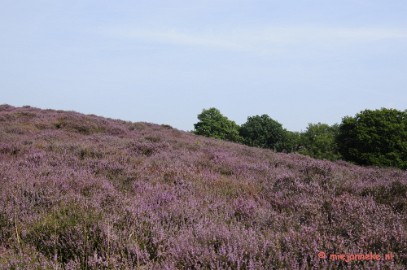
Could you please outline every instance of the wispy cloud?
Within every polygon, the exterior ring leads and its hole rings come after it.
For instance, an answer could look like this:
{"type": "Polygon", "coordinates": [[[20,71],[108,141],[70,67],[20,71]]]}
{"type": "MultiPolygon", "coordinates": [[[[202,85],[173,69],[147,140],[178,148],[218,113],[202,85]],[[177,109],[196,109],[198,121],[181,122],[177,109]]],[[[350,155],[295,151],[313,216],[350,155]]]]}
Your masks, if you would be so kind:
{"type": "Polygon", "coordinates": [[[145,30],[126,28],[110,28],[105,32],[109,35],[115,37],[133,40],[138,40],[148,42],[168,44],[184,46],[193,46],[213,48],[222,49],[234,50],[243,49],[235,41],[224,37],[220,37],[214,34],[205,34],[191,33],[183,32],[175,30],[145,30]]]}
{"type": "Polygon", "coordinates": [[[177,30],[141,30],[136,28],[126,27],[114,27],[103,30],[103,32],[111,37],[148,42],[184,46],[191,46],[225,50],[266,52],[267,51],[280,50],[286,46],[310,45],[315,47],[334,46],[349,46],[389,40],[407,40],[407,31],[402,29],[382,28],[346,28],[324,27],[270,27],[258,29],[247,29],[219,30],[215,32],[192,32],[177,30]]]}

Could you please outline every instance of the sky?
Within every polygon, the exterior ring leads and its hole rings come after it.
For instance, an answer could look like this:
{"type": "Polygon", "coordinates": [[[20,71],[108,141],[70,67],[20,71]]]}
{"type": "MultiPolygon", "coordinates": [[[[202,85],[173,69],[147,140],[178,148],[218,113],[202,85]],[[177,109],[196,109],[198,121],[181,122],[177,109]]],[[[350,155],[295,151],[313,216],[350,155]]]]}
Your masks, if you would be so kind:
{"type": "Polygon", "coordinates": [[[352,116],[365,109],[393,108],[407,110],[407,1],[403,0],[216,0],[136,0],[129,1],[85,0],[38,0],[34,1],[0,0],[0,104],[67,110],[125,120],[167,124],[182,130],[193,130],[198,115],[204,109],[215,107],[224,115],[242,125],[249,116],[267,114],[291,131],[304,131],[309,123],[340,123],[343,116],[352,116]]]}

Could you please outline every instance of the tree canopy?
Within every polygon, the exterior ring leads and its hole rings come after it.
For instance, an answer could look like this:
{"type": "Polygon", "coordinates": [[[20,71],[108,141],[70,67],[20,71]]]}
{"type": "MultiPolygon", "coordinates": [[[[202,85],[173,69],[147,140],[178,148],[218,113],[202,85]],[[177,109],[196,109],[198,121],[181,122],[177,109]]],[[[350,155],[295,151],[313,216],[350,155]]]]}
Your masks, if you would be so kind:
{"type": "Polygon", "coordinates": [[[392,166],[407,169],[407,112],[393,109],[387,109],[383,108],[379,110],[365,110],[359,113],[354,117],[344,117],[339,128],[339,133],[337,137],[338,148],[344,159],[362,165],[392,166]]]}
{"type": "Polygon", "coordinates": [[[282,151],[283,145],[285,138],[286,133],[284,129],[280,123],[274,120],[264,113],[262,116],[256,115],[257,116],[248,117],[247,122],[242,125],[240,129],[240,134],[243,139],[244,143],[251,146],[274,149],[278,151],[282,151]]]}
{"type": "Polygon", "coordinates": [[[201,114],[198,115],[199,122],[194,125],[195,129],[194,134],[210,137],[237,142],[240,141],[239,130],[239,126],[235,122],[230,120],[222,114],[218,109],[214,108],[204,109],[201,114]]]}
{"type": "Polygon", "coordinates": [[[209,108],[202,111],[198,116],[199,122],[194,125],[196,134],[245,144],[251,146],[272,149],[279,152],[296,152],[320,159],[336,160],[341,159],[361,165],[390,166],[407,169],[407,111],[399,111],[394,109],[364,110],[352,117],[344,117],[340,125],[336,124],[331,126],[323,123],[309,124],[305,132],[294,132],[286,130],[280,123],[266,114],[248,117],[246,122],[240,126],[225,116],[217,108],[209,108]]]}
{"type": "Polygon", "coordinates": [[[327,124],[321,123],[315,124],[309,124],[305,132],[301,133],[301,148],[299,152],[303,154],[311,156],[315,158],[322,159],[335,160],[339,159],[340,155],[337,150],[337,146],[335,141],[338,131],[338,125],[331,126],[327,124]]]}

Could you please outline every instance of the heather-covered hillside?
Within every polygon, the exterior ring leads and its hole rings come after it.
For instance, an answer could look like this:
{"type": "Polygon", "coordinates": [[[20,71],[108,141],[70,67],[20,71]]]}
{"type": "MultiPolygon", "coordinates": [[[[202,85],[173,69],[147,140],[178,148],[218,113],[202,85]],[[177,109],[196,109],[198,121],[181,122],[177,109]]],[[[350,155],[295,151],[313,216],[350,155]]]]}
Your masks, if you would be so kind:
{"type": "Polygon", "coordinates": [[[293,154],[278,154],[270,151],[198,136],[163,126],[144,123],[133,123],[68,112],[2,105],[0,109],[0,269],[407,269],[407,172],[393,169],[364,168],[341,162],[332,163],[293,154]],[[329,255],[368,254],[393,254],[392,259],[376,261],[367,258],[345,262],[329,255]],[[325,252],[328,258],[319,258],[320,252],[325,252]]]}

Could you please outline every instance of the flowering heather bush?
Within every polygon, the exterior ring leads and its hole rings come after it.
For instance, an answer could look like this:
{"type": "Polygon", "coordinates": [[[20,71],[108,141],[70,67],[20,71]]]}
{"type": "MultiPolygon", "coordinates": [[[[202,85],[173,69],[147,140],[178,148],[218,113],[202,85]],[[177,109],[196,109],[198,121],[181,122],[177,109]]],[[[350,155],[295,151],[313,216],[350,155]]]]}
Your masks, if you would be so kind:
{"type": "Polygon", "coordinates": [[[133,123],[68,112],[35,109],[30,107],[16,108],[4,104],[0,109],[0,269],[407,269],[407,172],[393,169],[364,168],[341,162],[332,163],[294,154],[283,154],[193,135],[164,126],[142,123],[133,123]],[[362,254],[393,254],[394,258],[386,261],[358,260],[348,261],[330,259],[329,254],[362,254]],[[327,254],[329,258],[318,258],[321,251],[327,254]]]}

